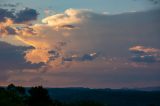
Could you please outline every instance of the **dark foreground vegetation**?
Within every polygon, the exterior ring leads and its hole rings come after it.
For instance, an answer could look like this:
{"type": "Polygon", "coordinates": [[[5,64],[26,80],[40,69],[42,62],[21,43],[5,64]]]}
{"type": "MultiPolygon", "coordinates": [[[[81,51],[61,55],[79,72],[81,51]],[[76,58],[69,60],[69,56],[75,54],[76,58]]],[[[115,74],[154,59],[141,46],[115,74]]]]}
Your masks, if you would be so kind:
{"type": "Polygon", "coordinates": [[[20,86],[16,86],[12,84],[11,84],[7,86],[9,87],[0,87],[0,106],[160,106],[160,91],[147,91],[127,90],[120,90],[102,89],[98,89],[78,88],[50,88],[46,89],[41,86],[34,87],[30,88],[25,88],[20,86]]]}

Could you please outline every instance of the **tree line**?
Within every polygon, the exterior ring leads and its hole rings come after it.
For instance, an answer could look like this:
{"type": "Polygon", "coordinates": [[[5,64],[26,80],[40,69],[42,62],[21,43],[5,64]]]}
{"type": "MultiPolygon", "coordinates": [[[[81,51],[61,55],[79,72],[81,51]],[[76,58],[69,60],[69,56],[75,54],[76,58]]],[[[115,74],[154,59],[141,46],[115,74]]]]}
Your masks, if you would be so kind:
{"type": "Polygon", "coordinates": [[[106,105],[99,103],[98,103],[94,101],[79,101],[72,103],[64,103],[57,100],[52,99],[49,95],[48,90],[44,88],[41,86],[32,87],[27,90],[24,87],[20,86],[16,86],[13,84],[11,84],[6,87],[1,87],[0,90],[0,106],[106,106],[106,105]]]}

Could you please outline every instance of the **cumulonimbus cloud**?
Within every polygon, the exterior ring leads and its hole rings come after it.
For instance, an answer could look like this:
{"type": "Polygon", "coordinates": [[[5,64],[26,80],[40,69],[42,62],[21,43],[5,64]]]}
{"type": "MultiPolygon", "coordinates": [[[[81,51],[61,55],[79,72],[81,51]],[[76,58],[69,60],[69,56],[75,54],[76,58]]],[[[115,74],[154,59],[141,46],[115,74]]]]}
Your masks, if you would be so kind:
{"type": "MultiPolygon", "coordinates": [[[[158,10],[148,12],[128,13],[112,15],[108,14],[100,14],[93,12],[89,10],[84,10],[68,9],[63,13],[61,13],[46,17],[46,18],[42,19],[42,23],[30,24],[22,24],[18,26],[13,22],[9,25],[5,23],[3,26],[7,26],[4,29],[9,26],[14,30],[16,38],[26,44],[35,47],[33,49],[26,51],[25,59],[33,64],[42,62],[46,64],[51,63],[58,63],[62,64],[67,61],[90,61],[94,60],[97,56],[97,51],[101,51],[107,53],[111,55],[118,54],[114,51],[119,50],[119,46],[124,46],[128,49],[124,43],[129,39],[129,34],[135,34],[134,39],[139,39],[139,35],[135,33],[138,32],[146,34],[144,30],[148,29],[155,32],[158,30],[150,27],[153,25],[157,28],[159,24],[157,22],[159,15],[155,15],[157,16],[152,18],[153,14],[157,14],[160,11],[158,10]],[[116,43],[114,43],[109,39],[113,39],[116,43]],[[54,51],[57,55],[49,51],[54,51]],[[144,17],[148,17],[145,20],[144,17]],[[137,28],[138,25],[141,28],[137,28]],[[91,55],[94,53],[95,55],[91,55]]],[[[118,55],[123,55],[119,53],[118,55]]]]}
{"type": "MultiPolygon", "coordinates": [[[[49,85],[55,81],[55,85],[57,85],[57,81],[66,81],[66,83],[70,82],[75,81],[74,85],[80,82],[84,82],[84,78],[91,81],[90,83],[94,84],[95,77],[102,85],[106,85],[106,81],[111,81],[115,76],[116,85],[125,78],[128,82],[128,76],[131,77],[128,83],[133,80],[139,75],[137,79],[142,79],[149,78],[153,79],[157,82],[159,77],[158,76],[159,72],[158,53],[160,46],[159,47],[160,32],[159,28],[160,24],[160,17],[159,10],[146,11],[140,12],[136,12],[117,14],[108,14],[96,13],[92,11],[87,10],[83,10],[69,9],[67,13],[65,12],[53,15],[48,17],[44,18],[46,22],[28,24],[24,23],[23,24],[19,24],[12,22],[9,26],[14,29],[16,34],[12,34],[17,40],[22,42],[32,47],[33,48],[17,51],[18,53],[16,56],[12,55],[5,57],[10,63],[10,60],[16,60],[7,57],[11,56],[15,57],[17,62],[12,63],[12,66],[21,69],[17,71],[11,71],[9,75],[11,75],[15,78],[10,77],[10,81],[16,80],[17,81],[22,81],[23,78],[29,80],[33,83],[31,78],[35,77],[35,74],[39,73],[38,77],[39,76],[44,76],[45,72],[49,82],[49,85]],[[37,69],[29,70],[28,71],[27,67],[38,65],[37,69]],[[128,47],[131,52],[133,57],[129,60],[130,55],[128,51],[128,47]],[[143,46],[134,46],[130,48],[132,44],[137,45],[145,45],[143,46]],[[18,60],[19,54],[21,58],[22,62],[18,60]],[[72,21],[71,17],[78,18],[72,21]],[[135,70],[139,73],[135,75],[135,70]],[[68,66],[73,66],[68,69],[67,69],[68,66]],[[20,64],[24,62],[24,66],[20,64]],[[60,18],[59,14],[63,15],[60,18]],[[102,79],[105,82],[101,83],[102,79]],[[13,74],[17,72],[20,74],[13,74]],[[63,65],[65,69],[62,69],[63,65]],[[91,77],[87,76],[91,74],[91,77]],[[73,77],[73,79],[67,80],[73,77]],[[148,63],[153,63],[151,64],[145,64],[148,63]],[[69,76],[66,77],[67,73],[69,76]],[[83,78],[80,76],[85,76],[83,78]]],[[[3,67],[7,68],[8,64],[7,65],[3,65],[3,67]]],[[[11,53],[15,54],[15,52],[8,52],[8,54],[11,53]]],[[[3,23],[6,27],[7,22],[3,23]]],[[[3,37],[7,37],[7,33],[3,37]]],[[[15,48],[14,50],[12,51],[18,50],[15,48]]]]}
{"type": "MultiPolygon", "coordinates": [[[[61,64],[69,60],[65,50],[64,47],[67,43],[66,39],[70,40],[66,37],[71,34],[73,30],[76,30],[76,25],[80,24],[84,17],[83,15],[83,11],[71,9],[66,10],[64,13],[58,14],[51,16],[48,17],[42,20],[42,24],[33,24],[35,25],[22,24],[23,22],[24,21],[20,19],[24,19],[26,21],[33,20],[37,19],[34,17],[38,14],[35,13],[37,12],[30,9],[26,9],[21,11],[15,15],[18,17],[13,21],[12,19],[8,18],[1,24],[1,35],[15,35],[16,38],[26,44],[34,47],[34,49],[29,50],[25,52],[26,54],[24,58],[25,58],[27,62],[31,62],[33,64],[37,64],[42,62],[48,64],[46,63],[50,63],[50,61],[55,61],[61,64]],[[49,51],[54,51],[59,54],[56,56],[52,53],[49,51]],[[25,17],[26,14],[34,16],[32,17],[34,18],[25,17]],[[20,22],[22,26],[18,26],[14,27],[14,24],[19,24],[20,22]]],[[[92,53],[90,54],[85,54],[81,56],[81,54],[76,54],[77,56],[76,58],[72,56],[74,54],[70,54],[69,59],[73,61],[92,61],[97,55],[96,53],[92,53]]],[[[85,10],[84,13],[86,12],[85,10]]]]}

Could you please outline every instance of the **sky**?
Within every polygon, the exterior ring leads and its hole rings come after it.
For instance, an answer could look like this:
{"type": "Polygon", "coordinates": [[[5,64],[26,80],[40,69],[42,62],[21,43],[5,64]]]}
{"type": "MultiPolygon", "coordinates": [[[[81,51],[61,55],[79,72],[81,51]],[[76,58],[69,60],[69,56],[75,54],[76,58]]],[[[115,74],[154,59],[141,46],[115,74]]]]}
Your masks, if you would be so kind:
{"type": "Polygon", "coordinates": [[[78,87],[101,88],[124,88],[147,87],[160,86],[160,45],[159,41],[160,37],[160,0],[75,0],[44,0],[46,1],[38,0],[0,0],[0,86],[5,86],[11,83],[22,86],[33,86],[42,85],[46,87],[78,87]]]}

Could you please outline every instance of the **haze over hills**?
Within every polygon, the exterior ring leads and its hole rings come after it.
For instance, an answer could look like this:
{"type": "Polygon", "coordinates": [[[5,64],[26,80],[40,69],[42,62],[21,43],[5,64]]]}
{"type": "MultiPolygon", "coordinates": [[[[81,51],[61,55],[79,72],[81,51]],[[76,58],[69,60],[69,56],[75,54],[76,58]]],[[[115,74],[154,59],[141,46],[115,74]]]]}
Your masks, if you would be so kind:
{"type": "MultiPolygon", "coordinates": [[[[80,87],[69,87],[67,88],[46,88],[48,91],[49,95],[53,100],[57,100],[63,103],[71,104],[88,101],[93,102],[100,103],[104,104],[104,106],[108,105],[111,106],[160,106],[160,87],[151,87],[128,89],[130,88],[114,89],[107,88],[101,89],[86,88],[80,87]]],[[[28,92],[31,88],[32,87],[25,87],[26,91],[28,92]]],[[[5,88],[7,87],[2,87],[5,88]]],[[[74,104],[73,106],[75,106],[74,104]]],[[[27,94],[28,96],[28,93],[27,94]]]]}
{"type": "Polygon", "coordinates": [[[112,89],[108,88],[104,89],[99,89],[81,88],[74,88],[70,87],[72,88],[48,88],[49,93],[51,97],[60,101],[65,102],[85,101],[94,101],[99,102],[104,104],[108,104],[112,106],[151,106],[148,104],[157,104],[154,106],[160,106],[160,91],[159,87],[148,87],[144,88],[126,89],[112,89]]]}
{"type": "Polygon", "coordinates": [[[147,87],[139,88],[135,88],[133,89],[144,91],[160,91],[160,86],[156,86],[158,87],[147,87]]]}

